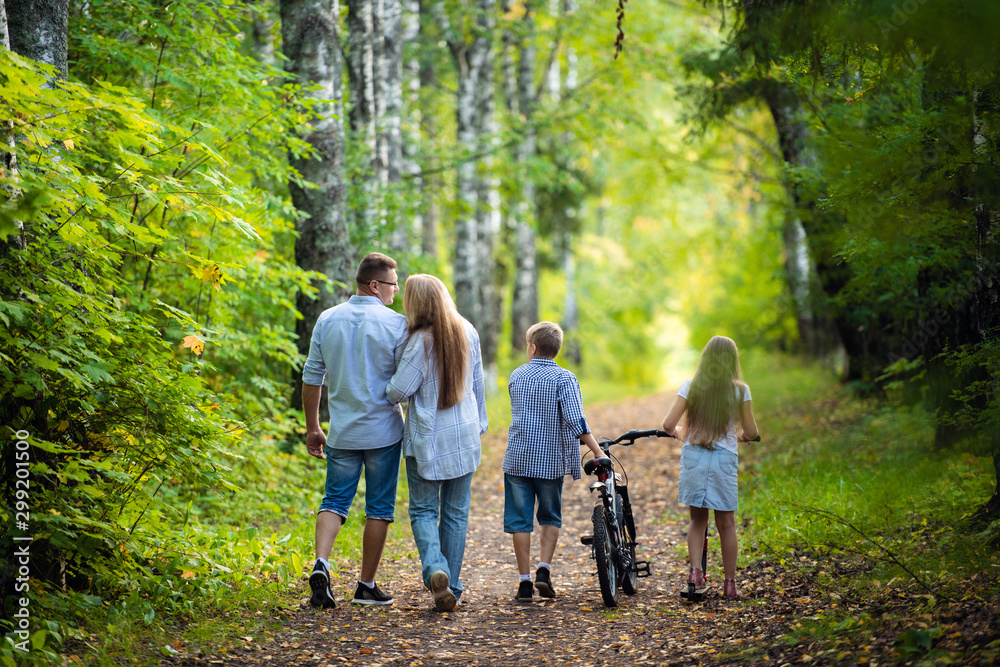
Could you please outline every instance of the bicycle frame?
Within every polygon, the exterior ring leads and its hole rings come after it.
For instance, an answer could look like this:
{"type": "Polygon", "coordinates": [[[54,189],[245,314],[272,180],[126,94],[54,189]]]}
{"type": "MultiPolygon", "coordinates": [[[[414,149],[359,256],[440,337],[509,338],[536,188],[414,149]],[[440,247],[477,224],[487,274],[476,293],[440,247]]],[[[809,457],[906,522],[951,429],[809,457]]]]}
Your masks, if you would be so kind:
{"type": "Polygon", "coordinates": [[[598,478],[588,486],[591,492],[598,491],[599,502],[595,509],[594,519],[595,529],[594,536],[581,538],[582,543],[592,546],[591,557],[598,562],[598,572],[602,594],[606,606],[617,606],[619,585],[628,596],[636,593],[636,578],[651,575],[650,565],[647,560],[638,561],[634,555],[637,544],[635,522],[627,484],[620,473],[615,470],[610,451],[611,444],[631,445],[639,438],[656,436],[661,437],[674,437],[661,430],[639,431],[632,430],[614,440],[603,440],[598,443],[606,456],[586,461],[585,472],[598,478]],[[602,537],[599,545],[598,534],[602,537]],[[609,553],[604,553],[606,546],[609,553]]]}
{"type": "MultiPolygon", "coordinates": [[[[598,465],[595,470],[597,480],[589,485],[591,492],[599,491],[600,500],[608,515],[612,529],[611,534],[612,546],[619,553],[621,570],[624,574],[634,570],[641,576],[650,576],[649,561],[631,562],[629,552],[621,550],[622,545],[627,548],[636,546],[634,517],[628,491],[628,486],[623,481],[621,474],[613,469],[613,466],[598,465]],[[626,535],[632,536],[631,540],[626,539],[626,535]],[[615,502],[620,498],[620,503],[615,502]]],[[[610,460],[610,440],[598,443],[610,460]]]]}

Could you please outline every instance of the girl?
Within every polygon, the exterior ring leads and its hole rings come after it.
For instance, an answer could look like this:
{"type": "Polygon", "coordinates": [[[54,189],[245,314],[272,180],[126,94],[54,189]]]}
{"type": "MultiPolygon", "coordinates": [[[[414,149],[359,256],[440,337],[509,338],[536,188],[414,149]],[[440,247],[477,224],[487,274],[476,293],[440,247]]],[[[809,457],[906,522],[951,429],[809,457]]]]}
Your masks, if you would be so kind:
{"type": "Polygon", "coordinates": [[[453,609],[464,590],[459,578],[464,555],[473,473],[480,463],[481,445],[480,436],[488,427],[480,345],[477,332],[471,324],[459,315],[444,284],[435,276],[416,274],[406,280],[403,301],[410,337],[394,375],[385,391],[391,403],[408,402],[402,448],[409,488],[409,511],[412,531],[421,559],[424,584],[431,590],[436,608],[441,612],[453,609]]]}
{"type": "Polygon", "coordinates": [[[678,501],[689,506],[690,520],[688,539],[690,567],[689,584],[694,584],[696,593],[703,593],[706,587],[704,572],[694,564],[701,562],[704,537],[709,518],[709,510],[714,509],[722,550],[724,573],[724,598],[740,597],[735,582],[736,564],[738,549],[734,514],[737,507],[737,439],[746,441],[756,438],[758,431],[752,409],[749,386],[742,382],[737,346],[732,339],[716,335],[705,346],[693,379],[684,382],[671,409],[662,422],[662,429],[673,435],[682,416],[687,412],[687,426],[681,458],[678,501]]]}

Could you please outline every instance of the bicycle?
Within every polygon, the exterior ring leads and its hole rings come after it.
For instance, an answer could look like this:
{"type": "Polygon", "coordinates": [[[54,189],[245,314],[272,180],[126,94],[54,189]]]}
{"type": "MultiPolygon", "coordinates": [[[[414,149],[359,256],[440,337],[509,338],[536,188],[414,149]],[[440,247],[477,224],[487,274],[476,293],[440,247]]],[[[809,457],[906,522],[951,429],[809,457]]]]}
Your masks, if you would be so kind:
{"type": "Polygon", "coordinates": [[[661,430],[630,431],[613,440],[603,439],[598,443],[606,456],[592,459],[586,462],[584,469],[587,475],[595,474],[598,480],[590,484],[590,492],[598,490],[600,497],[594,508],[592,520],[594,531],[592,535],[581,537],[581,542],[592,547],[591,558],[596,559],[600,589],[605,607],[617,607],[619,599],[619,587],[627,595],[637,594],[637,578],[651,576],[649,560],[637,561],[636,556],[636,529],[628,489],[628,476],[619,460],[622,475],[615,471],[610,450],[611,445],[631,446],[637,439],[649,437],[675,437],[661,430]]]}

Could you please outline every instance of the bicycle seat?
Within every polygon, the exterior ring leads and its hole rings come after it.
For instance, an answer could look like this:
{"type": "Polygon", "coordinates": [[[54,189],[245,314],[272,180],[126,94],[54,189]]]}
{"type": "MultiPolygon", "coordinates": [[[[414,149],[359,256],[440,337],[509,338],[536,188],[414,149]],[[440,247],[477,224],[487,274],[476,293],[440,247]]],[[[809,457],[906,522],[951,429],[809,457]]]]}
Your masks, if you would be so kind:
{"type": "Polygon", "coordinates": [[[612,459],[605,457],[598,457],[600,458],[591,459],[586,462],[584,466],[584,470],[587,475],[593,474],[595,470],[601,467],[606,467],[610,470],[613,466],[612,459]]]}

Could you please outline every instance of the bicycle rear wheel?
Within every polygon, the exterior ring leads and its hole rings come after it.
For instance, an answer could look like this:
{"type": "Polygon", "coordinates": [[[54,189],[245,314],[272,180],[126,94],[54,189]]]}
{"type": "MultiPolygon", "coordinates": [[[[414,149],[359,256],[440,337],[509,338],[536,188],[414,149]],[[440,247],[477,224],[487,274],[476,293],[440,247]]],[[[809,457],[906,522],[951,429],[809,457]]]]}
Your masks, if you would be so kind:
{"type": "Polygon", "coordinates": [[[619,593],[619,586],[616,559],[612,542],[610,525],[603,505],[599,504],[594,507],[593,518],[593,527],[594,531],[593,546],[601,592],[604,604],[608,607],[618,607],[619,593]]]}

